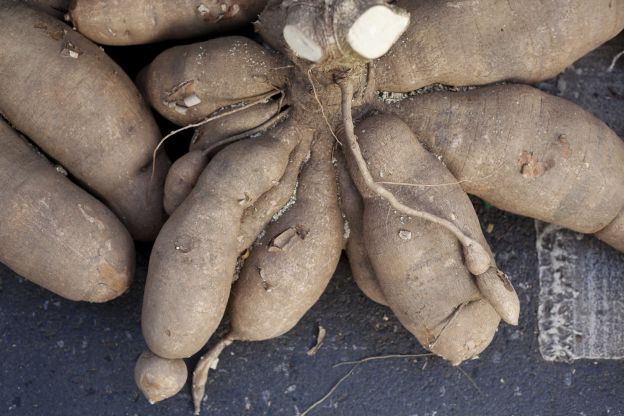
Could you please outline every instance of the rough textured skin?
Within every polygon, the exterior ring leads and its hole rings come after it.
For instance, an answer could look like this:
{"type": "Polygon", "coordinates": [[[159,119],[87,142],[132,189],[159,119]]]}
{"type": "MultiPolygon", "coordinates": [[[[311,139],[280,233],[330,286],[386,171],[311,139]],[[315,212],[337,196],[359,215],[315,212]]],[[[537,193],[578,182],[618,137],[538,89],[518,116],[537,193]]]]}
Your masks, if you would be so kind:
{"type": "Polygon", "coordinates": [[[290,155],[289,161],[284,174],[276,185],[263,195],[250,207],[246,209],[241,220],[241,224],[239,236],[239,252],[248,249],[258,236],[273,219],[273,217],[289,203],[295,195],[298,183],[301,168],[305,160],[310,154],[310,146],[315,135],[311,129],[302,129],[302,133],[300,137],[300,142],[290,155]]]}
{"type": "Polygon", "coordinates": [[[366,250],[363,232],[363,224],[362,220],[364,208],[362,199],[349,175],[344,158],[341,152],[336,153],[337,162],[338,180],[340,187],[340,202],[342,211],[345,218],[348,235],[345,248],[354,280],[362,292],[370,299],[380,304],[387,306],[388,304],[380,287],[369,259],[366,250]]]}
{"type": "Polygon", "coordinates": [[[286,65],[280,56],[249,39],[237,36],[217,38],[204,42],[170,48],[159,55],[141,76],[145,95],[152,106],[167,119],[179,125],[185,125],[202,120],[219,108],[239,103],[246,100],[250,101],[278,89],[283,83],[283,75],[286,65]],[[195,105],[188,101],[189,97],[197,98],[195,105]]]}
{"type": "Polygon", "coordinates": [[[237,239],[242,215],[245,209],[252,205],[259,197],[273,187],[282,176],[287,166],[290,153],[299,141],[300,131],[291,123],[285,123],[260,138],[238,142],[218,154],[208,165],[200,177],[195,188],[164,225],[154,245],[150,260],[143,305],[142,320],[143,333],[150,350],[164,358],[182,358],[191,356],[203,347],[220,322],[225,310],[239,252],[237,239]]]}
{"type": "Polygon", "coordinates": [[[183,0],[179,1],[163,0],[73,0],[70,10],[71,20],[80,32],[95,42],[107,45],[136,45],[171,39],[181,39],[222,32],[239,28],[255,19],[266,4],[266,0],[183,0]]]}
{"type": "Polygon", "coordinates": [[[258,129],[258,133],[268,129],[259,129],[271,119],[277,119],[279,111],[279,100],[270,100],[269,102],[250,107],[237,113],[204,124],[197,128],[190,145],[190,151],[175,162],[171,167],[166,178],[164,190],[164,208],[169,215],[180,205],[196,184],[197,180],[211,157],[227,145],[250,136],[252,131],[258,129]]]}
{"type": "MultiPolygon", "coordinates": [[[[454,235],[437,225],[394,211],[385,200],[362,191],[360,180],[355,181],[364,197],[364,234],[367,251],[382,290],[390,307],[405,327],[412,332],[423,346],[455,364],[475,356],[489,344],[494,335],[500,319],[493,307],[483,299],[472,276],[465,266],[461,247],[454,235]]],[[[367,118],[357,125],[357,133],[363,154],[376,181],[421,184],[454,182],[454,178],[437,159],[422,147],[407,125],[395,117],[384,115],[367,118]]],[[[458,185],[435,187],[386,185],[400,200],[412,207],[423,209],[454,222],[462,231],[487,247],[470,200],[458,185]]],[[[359,177],[347,152],[347,157],[352,176],[359,177]]]]}
{"type": "MultiPolygon", "coordinates": [[[[142,78],[154,108],[181,125],[201,120],[218,110],[264,100],[277,86],[288,102],[292,123],[322,131],[343,129],[350,156],[356,155],[357,169],[351,159],[350,174],[365,202],[362,215],[357,203],[344,205],[363,220],[359,257],[369,259],[367,282],[378,281],[380,296],[428,349],[456,364],[477,355],[490,343],[501,317],[511,324],[518,323],[519,300],[507,277],[497,269],[469,199],[452,173],[419,143],[411,128],[400,120],[407,117],[390,105],[378,104],[382,112],[398,112],[400,119],[389,114],[366,119],[358,130],[367,163],[359,154],[356,135],[352,131],[352,118],[370,114],[376,90],[404,90],[437,82],[481,84],[506,79],[530,81],[550,76],[621,29],[622,12],[618,2],[585,5],[576,0],[546,4],[497,2],[411,2],[412,29],[390,55],[398,67],[384,67],[385,57],[373,63],[362,62],[339,44],[345,33],[351,41],[363,27],[341,27],[357,20],[364,1],[330,0],[317,5],[272,0],[256,26],[263,41],[273,46],[285,56],[269,55],[249,40],[238,38],[224,38],[168,51],[155,60],[142,78]],[[447,51],[436,44],[435,31],[453,32],[454,39],[468,44],[447,51]],[[407,47],[421,23],[425,30],[421,44],[407,47]],[[421,76],[416,66],[423,61],[431,77],[421,76]],[[273,59],[274,65],[258,65],[261,56],[273,59]],[[287,36],[291,46],[286,45],[282,29],[289,18],[287,36]],[[485,19],[490,25],[482,30],[480,25],[485,19]],[[545,15],[530,16],[537,9],[545,15]],[[456,60],[442,58],[448,52],[456,60]],[[210,49],[211,60],[202,55],[210,49]]],[[[208,370],[222,349],[237,339],[265,339],[279,335],[295,323],[279,313],[276,302],[263,301],[278,289],[274,275],[295,280],[292,262],[278,259],[288,244],[300,243],[305,232],[296,226],[275,230],[299,204],[265,230],[261,221],[248,228],[237,219],[255,218],[261,199],[271,202],[273,193],[289,187],[273,186],[257,192],[258,197],[241,200],[250,204],[228,224],[229,230],[238,227],[237,250],[242,271],[230,302],[232,331],[201,359],[194,380],[195,405],[198,412],[208,370]],[[249,252],[244,248],[254,240],[261,243],[249,252]],[[266,320],[257,310],[269,310],[266,320]]],[[[512,110],[519,121],[504,132],[538,135],[542,117],[560,117],[542,98],[512,110]]],[[[529,149],[511,159],[523,177],[535,178],[554,169],[550,159],[536,159],[538,150],[529,149]]],[[[436,120],[433,131],[446,131],[449,124],[462,133],[464,120],[453,121],[451,111],[439,105],[418,110],[428,112],[427,120],[436,120]]],[[[486,127],[502,129],[505,121],[476,106],[466,118],[472,132],[486,127]],[[485,121],[478,116],[483,112],[491,117],[485,121]]],[[[235,209],[223,201],[233,185],[226,181],[228,187],[214,193],[212,201],[218,200],[221,215],[235,209]]],[[[525,102],[522,91],[511,88],[507,102],[490,104],[497,108],[525,102]]],[[[236,154],[221,173],[227,179],[233,166],[245,166],[248,155],[236,154]]],[[[557,145],[551,147],[570,158],[568,138],[557,136],[557,145]]],[[[485,159],[508,157],[503,146],[481,155],[485,159]]],[[[376,56],[358,41],[350,43],[360,56],[376,56]]],[[[623,206],[614,203],[612,215],[593,232],[607,227],[623,206]]],[[[206,295],[199,302],[186,297],[186,303],[205,310],[206,295]]],[[[597,175],[584,185],[587,195],[600,179],[597,175]]],[[[297,262],[307,262],[318,253],[297,256],[297,262]]],[[[590,119],[580,122],[566,121],[579,131],[590,119]]],[[[287,307],[295,296],[278,294],[287,307]]],[[[458,155],[470,158],[475,153],[466,147],[458,155]]],[[[287,178],[286,169],[296,170],[292,159],[279,178],[287,178]]],[[[610,226],[610,235],[620,227],[619,219],[610,226]]],[[[258,209],[260,213],[272,212],[278,204],[268,204],[269,210],[258,209]]],[[[383,13],[372,17],[383,22],[383,13]]],[[[527,202],[535,207],[540,200],[527,202]]]]}
{"type": "Polygon", "coordinates": [[[159,357],[146,349],[139,357],[135,366],[134,373],[135,383],[151,404],[155,403],[173,396],[179,392],[185,385],[187,380],[188,372],[185,362],[181,359],[171,360],[159,357]]]}
{"type": "Polygon", "coordinates": [[[168,163],[164,154],[157,158],[156,176],[151,181],[151,155],[160,134],[152,115],[131,81],[115,63],[98,47],[63,23],[43,13],[16,3],[0,4],[0,112],[19,130],[23,132],[49,155],[63,164],[71,174],[104,200],[126,225],[135,239],[150,240],[154,238],[164,219],[162,204],[162,187],[168,163]]]}
{"type": "Polygon", "coordinates": [[[410,27],[388,53],[375,62],[377,88],[386,91],[407,92],[436,83],[456,86],[489,84],[501,80],[513,80],[531,83],[553,77],[573,62],[619,33],[624,27],[624,0],[512,0],[451,1],[428,0],[397,0],[396,5],[409,11],[412,17],[410,27]]]}
{"type": "MultiPolygon", "coordinates": [[[[466,192],[476,195],[503,210],[557,224],[583,233],[597,233],[611,223],[624,207],[624,142],[601,121],[574,104],[527,86],[515,85],[489,87],[463,93],[439,93],[418,95],[393,105],[379,104],[383,111],[392,112],[403,119],[431,151],[440,156],[466,192]]],[[[605,240],[617,248],[624,246],[624,233],[618,232],[623,228],[614,224],[605,234],[605,240]]]]}
{"type": "Polygon", "coordinates": [[[25,278],[61,296],[71,300],[95,302],[106,302],[124,293],[133,279],[135,259],[132,239],[124,227],[108,208],[57,172],[51,164],[4,122],[0,120],[0,210],[0,261],[25,278]]]}
{"type": "Polygon", "coordinates": [[[228,308],[231,324],[231,338],[250,341],[274,338],[290,330],[321,296],[337,265],[342,247],[343,224],[338,203],[334,168],[331,162],[332,143],[324,140],[316,142],[313,146],[311,159],[302,170],[295,205],[274,222],[267,227],[266,234],[253,248],[250,256],[246,261],[239,278],[233,286],[231,299],[228,308]]]}
{"type": "Polygon", "coordinates": [[[167,214],[171,215],[190,193],[194,187],[198,179],[208,162],[208,158],[202,151],[196,150],[187,153],[175,161],[172,165],[167,175],[164,187],[164,208],[167,214]]]}

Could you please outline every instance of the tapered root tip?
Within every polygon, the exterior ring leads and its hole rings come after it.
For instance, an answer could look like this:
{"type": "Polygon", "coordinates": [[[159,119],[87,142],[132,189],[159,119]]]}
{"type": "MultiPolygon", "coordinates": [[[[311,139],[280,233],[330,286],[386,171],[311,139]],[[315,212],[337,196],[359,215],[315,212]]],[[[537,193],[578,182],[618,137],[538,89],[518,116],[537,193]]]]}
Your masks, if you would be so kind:
{"type": "Polygon", "coordinates": [[[492,265],[492,263],[490,255],[483,246],[474,240],[470,240],[467,244],[464,244],[464,256],[465,264],[471,274],[477,276],[487,272],[492,265]]]}
{"type": "Polygon", "coordinates": [[[519,299],[507,275],[494,267],[491,267],[486,273],[476,276],[476,282],[479,289],[485,299],[487,299],[503,320],[509,324],[514,326],[518,324],[520,311],[520,304],[519,299]]]}
{"type": "Polygon", "coordinates": [[[499,315],[486,300],[480,299],[460,306],[454,314],[445,322],[440,325],[441,329],[434,342],[429,345],[428,349],[432,352],[451,362],[452,365],[458,365],[465,360],[473,358],[483,351],[490,343],[494,336],[500,320],[499,315]]]}
{"type": "Polygon", "coordinates": [[[185,384],[188,376],[187,368],[183,359],[168,359],[160,357],[147,350],[140,355],[134,370],[135,382],[150,404],[153,404],[173,396],[179,392],[185,384]]]}

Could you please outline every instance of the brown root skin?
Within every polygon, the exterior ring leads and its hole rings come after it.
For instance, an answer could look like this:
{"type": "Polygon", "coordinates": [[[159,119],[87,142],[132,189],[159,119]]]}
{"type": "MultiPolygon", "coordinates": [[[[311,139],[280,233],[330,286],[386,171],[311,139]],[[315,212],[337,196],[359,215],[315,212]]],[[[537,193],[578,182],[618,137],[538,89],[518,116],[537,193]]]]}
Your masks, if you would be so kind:
{"type": "Polygon", "coordinates": [[[351,105],[353,94],[353,87],[350,79],[341,77],[336,80],[342,92],[342,112],[344,119],[344,134],[351,158],[359,172],[358,176],[363,184],[358,187],[364,196],[371,193],[384,199],[395,209],[405,214],[427,220],[443,227],[454,234],[463,247],[466,265],[472,274],[476,275],[484,273],[493,263],[489,252],[478,242],[468,236],[451,221],[426,211],[414,209],[400,202],[396,196],[384,186],[374,179],[361,152],[354,130],[351,105]]]}
{"type": "Polygon", "coordinates": [[[343,223],[338,204],[334,169],[331,160],[332,141],[320,139],[313,145],[311,157],[301,172],[295,203],[274,222],[268,225],[264,235],[253,248],[233,288],[228,306],[233,338],[249,341],[274,338],[290,330],[320,297],[336,268],[342,248],[343,223]]]}
{"type": "Polygon", "coordinates": [[[234,36],[213,39],[209,41],[174,47],[166,50],[157,57],[140,77],[143,85],[143,91],[150,104],[162,115],[173,123],[183,126],[201,121],[220,108],[251,101],[280,89],[284,85],[289,66],[281,56],[244,37],[234,36]]]}
{"type": "Polygon", "coordinates": [[[197,128],[190,145],[191,150],[176,161],[169,170],[164,188],[164,209],[170,215],[184,201],[195,185],[201,173],[211,157],[225,146],[254,135],[261,134],[286,118],[289,109],[279,112],[281,100],[272,100],[264,104],[259,104],[203,124],[197,128]]]}
{"type": "Polygon", "coordinates": [[[334,272],[340,257],[342,245],[342,221],[338,204],[334,169],[331,160],[332,142],[323,137],[313,143],[311,159],[302,170],[295,204],[266,228],[266,233],[251,250],[251,255],[245,262],[239,278],[234,284],[228,306],[231,326],[231,333],[200,359],[193,378],[193,394],[196,414],[199,414],[209,370],[223,349],[235,340],[256,341],[274,338],[290,330],[316,302],[323,292],[334,272]]]}
{"type": "Polygon", "coordinates": [[[211,34],[215,34],[240,28],[248,24],[257,17],[266,4],[266,0],[221,0],[210,2],[199,0],[185,0],[173,2],[166,0],[139,0],[127,2],[112,2],[104,0],[73,0],[69,17],[76,28],[86,36],[99,44],[120,46],[143,44],[166,40],[182,39],[211,34]]]}
{"type": "Polygon", "coordinates": [[[0,118],[0,179],[2,184],[0,192],[0,261],[25,278],[67,299],[78,301],[105,302],[115,298],[127,290],[134,276],[135,264],[134,244],[128,232],[114,214],[99,201],[81,189],[60,173],[0,118]]]}
{"type": "Polygon", "coordinates": [[[212,159],[200,177],[193,191],[175,211],[165,224],[154,245],[150,260],[143,304],[142,321],[143,334],[150,349],[164,358],[184,358],[192,355],[203,347],[220,322],[225,310],[238,255],[238,233],[243,212],[272,187],[283,175],[288,163],[289,155],[300,141],[300,129],[291,122],[286,122],[259,138],[238,142],[229,146],[212,159]]]}
{"type": "MultiPolygon", "coordinates": [[[[232,142],[231,138],[244,134],[261,126],[279,114],[282,101],[282,97],[279,97],[246,109],[242,111],[216,120],[205,124],[197,128],[190,144],[189,151],[198,150],[203,151],[210,154],[232,142]]],[[[268,125],[265,130],[272,127],[268,125]]]]}
{"type": "Polygon", "coordinates": [[[292,199],[296,191],[300,172],[305,160],[310,154],[310,147],[311,143],[314,138],[314,131],[310,129],[301,129],[300,142],[290,156],[288,165],[280,181],[272,188],[258,199],[254,205],[246,209],[242,217],[240,230],[238,239],[239,243],[239,253],[249,249],[258,236],[280,211],[285,210],[287,205],[292,199]]]}
{"type": "Polygon", "coordinates": [[[460,365],[463,361],[474,358],[479,354],[489,345],[493,338],[492,323],[498,320],[498,316],[489,303],[484,298],[467,302],[458,306],[456,310],[435,330],[439,331],[437,335],[429,345],[425,345],[429,350],[451,362],[455,366],[460,365]]]}
{"type": "Polygon", "coordinates": [[[461,0],[444,1],[434,0],[398,0],[396,6],[406,9],[413,17],[410,27],[388,53],[375,62],[378,88],[384,91],[407,92],[436,83],[458,86],[484,85],[503,80],[511,80],[530,83],[552,78],[581,57],[624,30],[624,1],[620,0],[552,0],[545,3],[540,0],[525,0],[465,3],[461,0]]]}
{"type": "Polygon", "coordinates": [[[388,306],[387,302],[380,287],[369,259],[366,251],[363,234],[363,226],[362,219],[364,206],[362,199],[351,179],[342,152],[338,151],[333,155],[337,160],[337,177],[340,188],[340,199],[341,207],[345,220],[348,234],[345,247],[354,281],[363,293],[370,299],[377,303],[388,306]]]}
{"type": "MultiPolygon", "coordinates": [[[[368,185],[361,180],[361,171],[356,165],[351,152],[347,151],[347,159],[351,173],[358,187],[365,187],[364,233],[368,254],[387,302],[402,323],[431,351],[456,364],[477,354],[485,348],[493,337],[500,318],[493,307],[482,296],[465,262],[461,246],[457,241],[455,234],[427,219],[408,215],[399,210],[393,210],[385,200],[370,192],[368,185]]],[[[422,148],[408,127],[396,117],[381,115],[368,118],[358,124],[357,133],[365,160],[376,181],[382,180],[388,183],[452,183],[454,178],[435,157],[422,148]]],[[[409,205],[454,222],[465,235],[487,248],[478,220],[469,199],[457,184],[439,187],[387,185],[395,195],[409,205]]]]}
{"type": "Polygon", "coordinates": [[[0,85],[0,111],[12,125],[25,134],[47,154],[62,164],[79,182],[104,201],[120,218],[135,239],[149,241],[154,239],[165,218],[162,202],[162,189],[169,162],[164,154],[157,160],[155,177],[150,177],[150,156],[161,134],[149,109],[132,82],[118,65],[97,46],[59,20],[21,4],[11,2],[0,7],[0,71],[3,81],[0,85]]]}
{"type": "Polygon", "coordinates": [[[168,172],[164,187],[164,209],[170,216],[175,210],[184,200],[190,194],[203,170],[208,162],[208,157],[201,151],[196,150],[189,152],[177,160],[171,167],[168,172]]]}
{"type": "Polygon", "coordinates": [[[466,192],[476,195],[503,210],[557,224],[582,233],[595,233],[616,248],[624,248],[624,234],[620,219],[616,220],[624,205],[624,142],[601,121],[571,102],[549,95],[529,86],[513,85],[499,85],[461,93],[443,92],[412,96],[396,104],[376,103],[378,110],[397,115],[406,122],[428,148],[442,159],[466,192]]]}
{"type": "Polygon", "coordinates": [[[520,306],[519,299],[507,275],[495,267],[491,267],[485,273],[475,276],[477,285],[482,295],[487,299],[504,321],[511,325],[518,325],[520,310],[520,306]]]}
{"type": "Polygon", "coordinates": [[[151,405],[171,397],[178,393],[186,383],[188,372],[185,362],[181,359],[172,360],[163,358],[156,355],[147,349],[139,357],[135,366],[134,373],[135,382],[151,405]]]}

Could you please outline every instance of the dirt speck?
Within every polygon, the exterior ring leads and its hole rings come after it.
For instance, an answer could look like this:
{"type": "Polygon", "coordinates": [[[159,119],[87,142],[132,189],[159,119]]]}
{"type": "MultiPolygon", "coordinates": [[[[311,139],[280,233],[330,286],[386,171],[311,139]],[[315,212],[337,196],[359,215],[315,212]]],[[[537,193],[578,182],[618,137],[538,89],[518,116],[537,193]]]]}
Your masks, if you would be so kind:
{"type": "Polygon", "coordinates": [[[568,160],[570,158],[571,154],[571,150],[570,145],[565,135],[560,135],[557,140],[557,143],[559,146],[564,159],[568,160]]]}

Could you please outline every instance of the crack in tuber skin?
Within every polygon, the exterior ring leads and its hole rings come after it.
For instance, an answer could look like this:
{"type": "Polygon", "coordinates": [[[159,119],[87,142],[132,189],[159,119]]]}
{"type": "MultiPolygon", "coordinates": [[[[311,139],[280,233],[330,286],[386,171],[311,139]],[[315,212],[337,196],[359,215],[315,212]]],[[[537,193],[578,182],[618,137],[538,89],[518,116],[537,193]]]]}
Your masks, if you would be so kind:
{"type": "MultiPolygon", "coordinates": [[[[511,211],[564,224],[614,242],[624,239],[623,197],[608,198],[604,188],[597,193],[607,206],[598,214],[589,189],[607,177],[614,190],[621,188],[624,146],[614,133],[577,107],[524,86],[504,85],[457,93],[448,92],[423,94],[392,105],[376,99],[374,91],[402,92],[440,81],[463,87],[506,80],[535,81],[548,78],[597,45],[615,35],[624,25],[624,0],[602,1],[591,7],[592,18],[585,19],[589,6],[579,0],[556,0],[547,6],[549,20],[536,28],[530,13],[544,4],[537,0],[522,0],[517,8],[504,1],[474,2],[424,0],[390,5],[376,1],[334,0],[320,2],[270,1],[255,26],[263,41],[281,53],[279,57],[238,38],[221,38],[216,42],[184,46],[184,54],[169,52],[166,65],[151,65],[151,79],[167,79],[166,85],[152,84],[152,105],[168,119],[183,123],[181,116],[161,104],[164,92],[186,79],[200,79],[184,63],[211,51],[219,58],[236,45],[245,45],[245,57],[227,62],[245,70],[234,76],[225,65],[212,65],[208,85],[222,81],[237,88],[209,90],[200,84],[195,91],[203,107],[212,111],[221,106],[244,101],[274,85],[284,90],[290,111],[287,123],[317,134],[320,141],[341,143],[353,184],[340,178],[341,194],[360,193],[362,208],[342,207],[347,217],[361,216],[361,228],[352,239],[365,266],[371,297],[388,304],[401,322],[425,347],[456,365],[479,354],[491,342],[501,318],[513,326],[518,323],[520,303],[508,277],[498,269],[466,192],[482,196],[511,211]],[[389,21],[400,22],[410,11],[412,20],[400,40],[378,36],[391,52],[371,61],[374,52],[358,49],[389,21]],[[445,39],[472,40],[470,55],[457,55],[451,40],[448,49],[434,35],[443,30],[445,39]],[[351,29],[365,16],[371,31],[354,40],[351,29]],[[536,31],[552,20],[556,36],[537,39],[536,31]],[[579,151],[583,138],[572,130],[585,133],[598,150],[579,151]],[[513,44],[518,36],[524,47],[514,48],[493,41],[501,36],[513,44]],[[454,24],[448,16],[460,16],[471,24],[454,24]],[[473,149],[471,139],[484,141],[483,150],[473,149]],[[487,8],[493,7],[495,24],[488,22],[487,8]],[[582,182],[572,180],[579,171],[587,173],[582,182]],[[583,40],[569,34],[585,28],[583,40]],[[265,62],[262,67],[248,66],[248,60],[265,62]],[[506,61],[495,57],[502,47],[506,61]],[[580,201],[586,204],[576,210],[570,208],[580,201]],[[525,203],[527,211],[513,211],[525,203]]],[[[234,252],[250,249],[240,259],[242,269],[228,304],[233,332],[216,349],[236,339],[259,340],[279,336],[280,318],[294,325],[318,296],[300,299],[306,308],[295,308],[276,301],[261,304],[255,301],[280,290],[280,281],[272,275],[285,273],[267,261],[307,240],[314,227],[297,232],[300,221],[294,221],[306,194],[297,187],[296,199],[290,200],[292,184],[280,188],[278,179],[261,194],[281,193],[280,204],[292,204],[283,216],[266,225],[253,226],[234,252]],[[258,324],[256,320],[265,313],[274,315],[258,324]],[[293,222],[281,228],[285,217],[293,222]],[[258,234],[257,244],[248,247],[258,234]]],[[[194,382],[197,412],[203,395],[208,368],[220,350],[200,361],[194,382]]],[[[240,236],[246,216],[263,197],[259,196],[244,212],[237,211],[227,238],[240,236]]],[[[304,276],[315,271],[313,265],[305,265],[307,258],[317,252],[292,257],[304,276]]],[[[338,188],[336,172],[322,179],[327,187],[338,188]]],[[[284,179],[288,169],[298,174],[297,163],[289,163],[279,177],[284,179]]],[[[233,158],[231,162],[247,170],[246,162],[233,158]]],[[[197,105],[193,117],[206,117],[197,105]]],[[[343,226],[335,228],[343,245],[343,226]]],[[[219,180],[230,184],[229,172],[219,180]]],[[[334,157],[324,152],[325,163],[334,157]]]]}
{"type": "Polygon", "coordinates": [[[199,361],[193,377],[193,392],[196,414],[199,413],[209,369],[224,347],[235,341],[259,341],[274,338],[290,330],[319,298],[325,289],[337,266],[342,248],[342,219],[337,198],[337,186],[331,156],[333,143],[320,135],[312,145],[310,160],[306,163],[301,172],[296,203],[284,214],[268,226],[264,235],[251,250],[251,255],[246,259],[239,278],[233,285],[228,306],[231,332],[199,361]]]}

